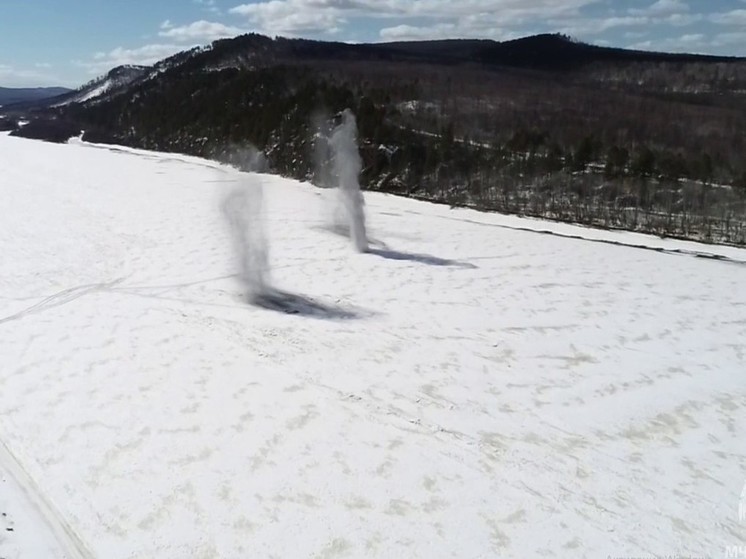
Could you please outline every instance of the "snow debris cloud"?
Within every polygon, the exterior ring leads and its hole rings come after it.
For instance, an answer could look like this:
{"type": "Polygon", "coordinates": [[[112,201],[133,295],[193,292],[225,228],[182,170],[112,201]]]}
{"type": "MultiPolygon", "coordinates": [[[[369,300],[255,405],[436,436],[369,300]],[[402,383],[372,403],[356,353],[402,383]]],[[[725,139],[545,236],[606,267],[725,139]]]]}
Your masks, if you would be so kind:
{"type": "Polygon", "coordinates": [[[263,197],[263,185],[253,177],[246,176],[226,197],[223,203],[223,211],[228,221],[235,249],[238,266],[238,276],[246,291],[248,298],[254,301],[269,292],[269,283],[268,243],[265,233],[262,215],[263,197]]]}
{"type": "Polygon", "coordinates": [[[265,173],[269,171],[269,163],[266,156],[262,151],[251,145],[242,145],[232,144],[216,152],[215,155],[218,159],[242,171],[253,173],[265,173]]]}
{"type": "Polygon", "coordinates": [[[313,114],[311,118],[311,125],[314,132],[314,151],[313,156],[314,170],[313,183],[320,187],[327,188],[334,186],[334,180],[332,176],[330,162],[330,150],[329,139],[331,135],[330,115],[324,111],[318,111],[313,114]]]}
{"type": "Polygon", "coordinates": [[[355,116],[349,108],[342,112],[342,121],[332,132],[329,142],[332,156],[333,170],[338,182],[341,205],[348,223],[350,236],[357,251],[365,253],[368,249],[368,242],[366,233],[364,200],[359,183],[359,178],[362,168],[362,160],[358,151],[357,136],[357,128],[355,116]]]}
{"type": "Polygon", "coordinates": [[[235,166],[246,173],[240,173],[236,183],[222,200],[222,210],[229,227],[236,263],[237,275],[247,300],[252,305],[273,311],[322,319],[351,319],[359,317],[357,311],[318,302],[311,298],[298,294],[280,290],[272,286],[269,259],[269,243],[265,225],[264,182],[268,179],[260,174],[267,171],[269,167],[266,157],[262,152],[252,147],[231,147],[221,155],[235,166]]]}
{"type": "MultiPolygon", "coordinates": [[[[244,288],[246,295],[252,303],[258,300],[270,293],[270,272],[268,256],[268,245],[264,221],[264,197],[262,180],[259,175],[242,173],[238,182],[228,193],[222,202],[222,210],[227,220],[237,261],[238,277],[244,288]]],[[[233,152],[242,169],[259,172],[266,170],[266,160],[261,152],[253,148],[233,152]]]]}

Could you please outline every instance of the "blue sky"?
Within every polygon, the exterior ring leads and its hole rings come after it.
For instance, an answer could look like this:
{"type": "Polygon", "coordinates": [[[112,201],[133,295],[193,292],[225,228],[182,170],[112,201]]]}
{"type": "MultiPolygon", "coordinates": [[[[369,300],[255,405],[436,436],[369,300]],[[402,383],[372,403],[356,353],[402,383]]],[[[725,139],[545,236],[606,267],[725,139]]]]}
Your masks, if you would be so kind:
{"type": "Polygon", "coordinates": [[[47,85],[78,86],[120,64],[150,64],[175,52],[220,38],[252,31],[268,34],[357,42],[435,38],[474,37],[503,40],[541,32],[563,32],[592,43],[642,49],[746,56],[746,0],[147,0],[0,0],[0,86],[13,87],[47,85]]]}

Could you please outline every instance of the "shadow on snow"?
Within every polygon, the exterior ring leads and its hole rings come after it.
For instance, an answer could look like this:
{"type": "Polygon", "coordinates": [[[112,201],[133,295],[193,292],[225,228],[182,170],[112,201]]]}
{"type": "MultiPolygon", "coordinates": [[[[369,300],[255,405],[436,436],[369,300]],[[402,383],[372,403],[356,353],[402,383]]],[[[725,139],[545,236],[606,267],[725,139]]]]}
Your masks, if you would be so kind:
{"type": "Polygon", "coordinates": [[[356,311],[338,306],[325,304],[301,295],[273,289],[269,292],[247,297],[249,303],[259,308],[287,314],[291,314],[320,319],[356,319],[361,318],[361,314],[356,311]]]}
{"type": "Polygon", "coordinates": [[[455,260],[445,259],[430,255],[425,254],[401,252],[389,249],[369,248],[368,253],[390,260],[414,262],[431,266],[456,267],[467,269],[477,269],[475,265],[467,262],[463,262],[455,260]]]}
{"type": "MultiPolygon", "coordinates": [[[[430,255],[418,253],[408,253],[391,249],[383,242],[374,238],[368,238],[369,242],[372,246],[368,248],[367,253],[375,255],[385,259],[399,261],[408,261],[431,266],[450,267],[455,267],[467,269],[478,269],[476,265],[466,262],[442,258],[430,255]]],[[[316,229],[332,233],[339,236],[349,238],[349,227],[343,224],[330,225],[317,227],[316,229]]]]}

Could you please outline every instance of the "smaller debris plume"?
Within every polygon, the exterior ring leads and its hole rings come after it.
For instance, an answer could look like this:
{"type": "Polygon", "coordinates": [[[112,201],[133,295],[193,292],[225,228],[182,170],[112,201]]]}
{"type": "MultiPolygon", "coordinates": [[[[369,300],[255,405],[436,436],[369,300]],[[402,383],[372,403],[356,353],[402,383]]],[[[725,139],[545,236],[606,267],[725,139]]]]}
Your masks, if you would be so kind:
{"type": "MultiPolygon", "coordinates": [[[[269,250],[264,221],[264,200],[262,179],[261,175],[242,173],[236,184],[223,199],[222,210],[229,227],[236,257],[238,277],[244,288],[247,297],[252,304],[272,292],[270,284],[269,250]]],[[[261,153],[254,149],[247,149],[240,157],[244,167],[251,171],[263,171],[266,167],[266,161],[261,153]]]]}
{"type": "Polygon", "coordinates": [[[351,110],[347,109],[342,114],[342,121],[332,132],[329,141],[332,156],[333,170],[338,183],[341,205],[348,223],[350,237],[356,250],[360,252],[367,252],[368,246],[365,218],[364,199],[360,188],[359,177],[362,170],[362,161],[358,148],[356,119],[351,110]]]}

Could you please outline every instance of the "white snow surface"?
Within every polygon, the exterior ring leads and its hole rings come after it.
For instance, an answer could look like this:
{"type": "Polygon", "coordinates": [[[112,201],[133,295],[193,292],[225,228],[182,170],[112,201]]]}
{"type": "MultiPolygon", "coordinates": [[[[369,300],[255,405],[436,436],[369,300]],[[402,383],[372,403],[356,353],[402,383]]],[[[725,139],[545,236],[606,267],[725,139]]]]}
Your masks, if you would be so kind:
{"type": "Polygon", "coordinates": [[[0,557],[81,558],[492,557],[722,556],[728,547],[746,545],[746,525],[739,522],[739,497],[746,478],[746,252],[461,210],[379,194],[365,194],[373,253],[358,254],[327,228],[327,192],[283,178],[254,174],[255,184],[263,184],[273,283],[279,289],[312,300],[291,315],[245,304],[236,276],[233,249],[220,206],[239,173],[195,158],[81,144],[54,145],[1,135],[0,142],[0,437],[9,457],[0,468],[21,489],[0,492],[0,511],[30,520],[0,537],[0,557]],[[731,258],[721,261],[538,233],[529,229],[731,258]],[[46,543],[31,551],[29,529],[46,543]]]}

